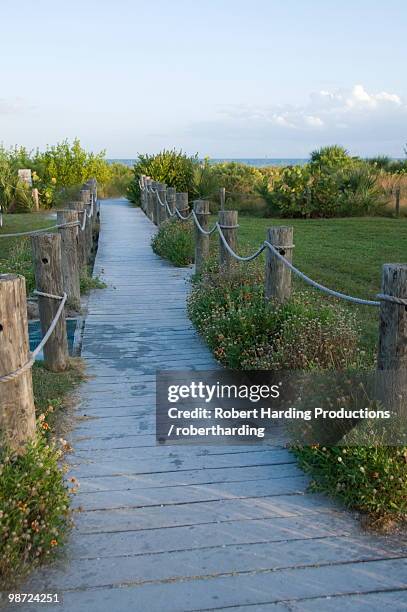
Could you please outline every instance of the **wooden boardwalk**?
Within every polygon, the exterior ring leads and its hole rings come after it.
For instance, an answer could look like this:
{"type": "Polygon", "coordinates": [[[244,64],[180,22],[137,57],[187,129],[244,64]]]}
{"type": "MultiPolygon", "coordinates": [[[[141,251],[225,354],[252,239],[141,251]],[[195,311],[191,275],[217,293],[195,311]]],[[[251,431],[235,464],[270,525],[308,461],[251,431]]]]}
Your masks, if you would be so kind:
{"type": "Polygon", "coordinates": [[[64,559],[36,574],[24,588],[40,592],[63,591],[64,605],[54,607],[74,612],[125,611],[259,610],[263,611],[360,610],[407,610],[407,549],[399,537],[378,537],[362,533],[357,518],[325,498],[306,493],[307,480],[287,450],[272,446],[248,447],[155,446],[155,369],[207,369],[218,367],[192,328],[184,310],[189,271],[176,269],[153,254],[149,244],[154,227],[139,209],[131,208],[125,200],[102,202],[102,228],[95,270],[109,286],[91,295],[82,351],[92,378],[80,388],[79,419],[72,436],[75,453],[71,458],[72,473],[81,483],[74,505],[82,510],[75,515],[75,527],[64,559]]]}

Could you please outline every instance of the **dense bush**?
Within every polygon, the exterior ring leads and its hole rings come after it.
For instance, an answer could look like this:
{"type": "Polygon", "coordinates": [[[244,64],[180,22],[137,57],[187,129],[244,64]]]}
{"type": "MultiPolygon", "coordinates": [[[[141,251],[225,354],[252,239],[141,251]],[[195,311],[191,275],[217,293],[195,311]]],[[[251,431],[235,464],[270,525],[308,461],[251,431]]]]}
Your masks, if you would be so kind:
{"type": "MultiPolygon", "coordinates": [[[[131,170],[124,170],[121,164],[111,165],[106,161],[104,151],[96,154],[87,152],[81,147],[79,139],[75,139],[71,144],[66,140],[53,146],[48,147],[43,151],[29,151],[22,147],[7,149],[0,147],[0,203],[5,211],[12,212],[27,212],[33,209],[34,204],[31,193],[31,188],[18,180],[18,170],[24,168],[31,168],[33,186],[38,189],[41,208],[48,208],[55,204],[61,204],[68,198],[72,189],[77,190],[88,178],[96,178],[101,189],[112,183],[118,188],[119,184],[123,182],[127,171],[127,181],[131,170]]],[[[120,187],[121,194],[126,189],[127,185],[120,187]]]]}
{"type": "Polygon", "coordinates": [[[239,194],[254,194],[262,181],[262,175],[258,168],[237,162],[223,162],[212,165],[212,169],[214,174],[217,178],[219,186],[224,187],[226,190],[227,194],[233,195],[237,193],[239,194]]]}
{"type": "Polygon", "coordinates": [[[192,264],[194,257],[194,244],[192,223],[171,219],[162,223],[156,234],[152,238],[152,245],[153,251],[162,257],[167,259],[177,266],[183,267],[192,264]]]}
{"type": "MultiPolygon", "coordinates": [[[[44,433],[39,433],[35,439],[28,445],[24,454],[20,456],[13,455],[9,450],[3,449],[0,454],[0,575],[3,588],[20,575],[51,556],[63,542],[68,522],[69,504],[69,491],[63,479],[63,474],[58,464],[63,451],[53,443],[47,443],[44,433]]],[[[44,431],[46,427],[46,420],[41,416],[39,423],[40,430],[44,431]]]]}
{"type": "Polygon", "coordinates": [[[150,177],[154,180],[164,183],[170,187],[175,187],[178,192],[187,192],[194,195],[194,172],[197,164],[199,163],[197,155],[193,156],[188,156],[181,151],[177,151],[175,150],[164,150],[155,155],[139,155],[138,159],[133,168],[133,179],[128,190],[128,196],[131,201],[137,204],[140,202],[140,196],[139,179],[142,174],[150,177]]]}
{"type": "MultiPolygon", "coordinates": [[[[387,173],[394,174],[407,174],[407,159],[403,160],[395,160],[387,156],[376,156],[378,157],[370,158],[366,159],[366,162],[374,167],[387,173]]],[[[405,153],[407,154],[407,149],[405,149],[405,153]]]]}
{"type": "Polygon", "coordinates": [[[118,162],[116,162],[108,165],[109,177],[106,183],[99,184],[98,189],[98,195],[102,198],[112,198],[126,195],[133,176],[132,170],[130,167],[118,162]]]}
{"type": "Polygon", "coordinates": [[[385,194],[378,181],[378,173],[376,168],[356,158],[351,158],[342,147],[326,147],[312,153],[310,163],[300,166],[291,166],[285,167],[273,182],[271,188],[264,189],[263,195],[269,206],[270,211],[279,211],[282,216],[291,217],[326,217],[374,214],[381,211],[386,202],[385,194]]]}
{"type": "Polygon", "coordinates": [[[44,152],[37,151],[33,159],[34,163],[34,167],[43,182],[47,184],[54,184],[59,187],[68,187],[76,185],[80,185],[90,178],[94,178],[102,184],[107,183],[110,177],[109,170],[109,164],[105,161],[105,151],[96,154],[87,152],[82,148],[78,139],[75,139],[71,144],[66,140],[53,146],[48,147],[44,152]]]}
{"type": "Polygon", "coordinates": [[[262,273],[254,266],[246,267],[227,276],[219,274],[217,264],[196,279],[188,301],[189,316],[220,362],[231,368],[242,369],[260,369],[343,368],[356,364],[359,356],[357,345],[358,336],[354,321],[347,312],[325,300],[315,299],[309,294],[298,294],[285,304],[266,303],[264,298],[262,273]]]}

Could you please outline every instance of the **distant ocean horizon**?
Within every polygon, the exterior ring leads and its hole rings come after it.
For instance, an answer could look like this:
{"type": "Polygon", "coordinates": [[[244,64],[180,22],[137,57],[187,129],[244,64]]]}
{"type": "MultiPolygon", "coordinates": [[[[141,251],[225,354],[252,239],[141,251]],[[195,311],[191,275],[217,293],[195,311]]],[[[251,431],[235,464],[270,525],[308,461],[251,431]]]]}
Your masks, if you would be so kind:
{"type": "MultiPolygon", "coordinates": [[[[210,163],[233,162],[243,163],[255,167],[275,166],[298,165],[304,165],[308,160],[307,158],[210,158],[210,163]]],[[[118,162],[128,166],[133,166],[136,161],[136,158],[131,158],[127,159],[121,158],[111,158],[106,160],[110,163],[118,162]]]]}

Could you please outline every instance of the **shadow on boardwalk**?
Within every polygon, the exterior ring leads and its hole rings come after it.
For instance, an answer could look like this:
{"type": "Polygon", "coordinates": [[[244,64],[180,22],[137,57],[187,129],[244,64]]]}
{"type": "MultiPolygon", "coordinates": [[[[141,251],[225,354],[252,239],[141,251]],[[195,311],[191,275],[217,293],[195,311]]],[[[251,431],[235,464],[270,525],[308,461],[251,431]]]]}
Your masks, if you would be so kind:
{"type": "Polygon", "coordinates": [[[155,228],[139,209],[134,209],[124,200],[112,200],[102,203],[102,226],[95,272],[109,285],[105,290],[92,293],[82,349],[91,379],[81,386],[80,418],[72,435],[75,454],[71,457],[72,473],[81,483],[74,504],[83,510],[75,515],[76,527],[71,536],[65,559],[36,574],[24,591],[63,592],[64,605],[55,608],[78,612],[109,610],[119,611],[260,610],[380,610],[386,606],[394,610],[406,610],[407,573],[406,548],[393,538],[378,537],[362,533],[357,519],[325,498],[306,493],[307,480],[288,451],[280,447],[155,447],[155,369],[209,369],[217,367],[204,343],[197,337],[186,315],[185,304],[189,271],[174,268],[151,252],[150,238],[155,228]]]}

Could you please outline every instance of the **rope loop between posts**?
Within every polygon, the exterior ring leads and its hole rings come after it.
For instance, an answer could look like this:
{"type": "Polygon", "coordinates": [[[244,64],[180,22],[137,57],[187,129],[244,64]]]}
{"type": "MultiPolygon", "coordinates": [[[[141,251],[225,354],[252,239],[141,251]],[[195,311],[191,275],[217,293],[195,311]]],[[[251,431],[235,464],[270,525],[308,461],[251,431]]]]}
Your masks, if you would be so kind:
{"type": "Polygon", "coordinates": [[[81,226],[79,221],[74,222],[70,222],[63,224],[58,224],[35,230],[24,232],[12,233],[4,234],[0,234],[0,238],[10,238],[27,236],[31,236],[46,232],[55,229],[61,229],[69,227],[81,226]]]}
{"type": "Polygon", "coordinates": [[[29,359],[24,365],[12,372],[6,375],[0,376],[0,383],[11,381],[30,369],[33,365],[37,356],[43,348],[51,336],[62,313],[67,299],[67,295],[65,292],[62,296],[58,296],[39,291],[35,291],[35,294],[41,296],[57,300],[61,302],[53,320],[49,328],[39,344],[30,355],[29,359]]]}
{"type": "MultiPolygon", "coordinates": [[[[216,222],[215,224],[210,230],[206,230],[201,226],[196,213],[193,209],[192,213],[195,223],[200,232],[204,235],[209,236],[214,232],[216,231],[217,227],[216,222]]],[[[209,214],[207,213],[201,213],[204,214],[209,214]]]]}
{"type": "Polygon", "coordinates": [[[140,182],[141,190],[156,194],[159,202],[161,206],[166,206],[170,216],[176,215],[180,220],[184,221],[188,220],[192,217],[197,228],[204,235],[209,236],[217,230],[224,246],[228,253],[235,259],[242,262],[248,262],[257,258],[265,249],[269,249],[271,253],[307,284],[318,290],[329,295],[355,304],[379,307],[382,301],[386,301],[407,307],[407,299],[392,296],[384,294],[377,294],[379,301],[363,299],[346,294],[329,288],[315,281],[303,273],[284,257],[283,252],[294,249],[294,244],[286,245],[273,245],[267,240],[252,254],[248,256],[240,256],[231,248],[222,230],[230,230],[237,229],[240,225],[223,225],[218,222],[209,230],[205,230],[200,223],[194,209],[186,217],[180,213],[189,209],[180,210],[176,208],[175,213],[170,210],[167,201],[162,202],[158,191],[149,186],[143,187],[140,182]]]}

